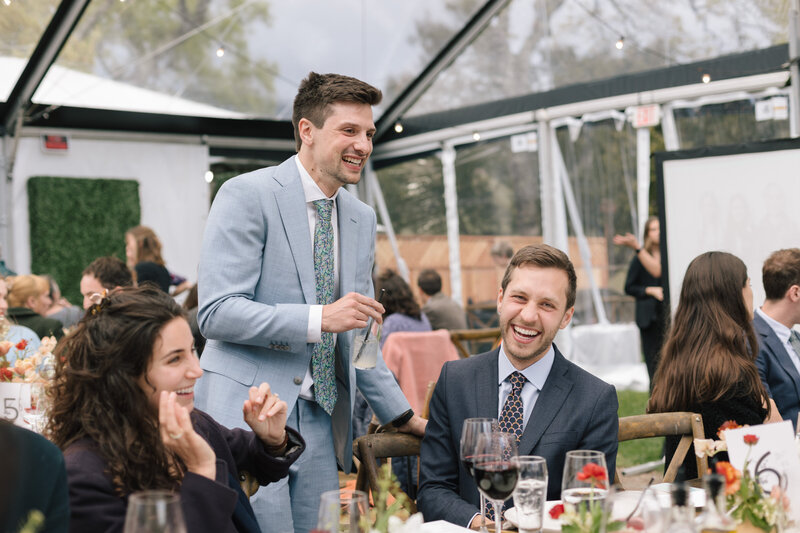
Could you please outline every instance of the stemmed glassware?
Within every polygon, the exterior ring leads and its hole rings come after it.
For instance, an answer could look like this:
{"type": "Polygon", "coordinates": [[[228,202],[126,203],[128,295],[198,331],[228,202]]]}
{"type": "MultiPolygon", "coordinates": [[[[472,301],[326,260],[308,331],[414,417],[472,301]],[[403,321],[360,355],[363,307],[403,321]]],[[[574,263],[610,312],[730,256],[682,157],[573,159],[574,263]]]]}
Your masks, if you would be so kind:
{"type": "Polygon", "coordinates": [[[495,532],[503,531],[501,527],[503,504],[512,494],[516,485],[518,474],[518,467],[511,459],[518,456],[516,438],[513,434],[500,432],[482,433],[478,439],[477,452],[473,460],[473,475],[479,490],[493,504],[495,516],[495,532]]]}
{"type": "Polygon", "coordinates": [[[47,384],[35,382],[29,385],[29,395],[20,394],[19,402],[21,409],[23,420],[28,424],[34,432],[42,434],[47,421],[47,417],[48,401],[46,395],[46,390],[47,384]]]}
{"type": "Polygon", "coordinates": [[[608,490],[608,473],[605,456],[602,452],[590,450],[573,450],[566,453],[562,482],[562,501],[576,506],[593,502],[604,503],[608,490]]]}
{"type": "Polygon", "coordinates": [[[186,533],[186,527],[180,503],[180,497],[175,493],[164,490],[150,490],[130,494],[123,533],[186,533]]]}
{"type": "MultiPolygon", "coordinates": [[[[460,460],[469,473],[474,477],[473,462],[477,453],[478,438],[481,434],[494,432],[498,430],[498,423],[497,419],[491,418],[468,418],[463,422],[460,446],[460,460]]],[[[485,498],[483,492],[480,492],[481,526],[480,532],[487,533],[484,510],[485,506],[485,498]]]]}
{"type": "Polygon", "coordinates": [[[365,533],[362,519],[366,517],[369,511],[367,494],[363,491],[353,490],[337,490],[322,493],[318,516],[317,527],[312,531],[316,533],[365,533]]]}

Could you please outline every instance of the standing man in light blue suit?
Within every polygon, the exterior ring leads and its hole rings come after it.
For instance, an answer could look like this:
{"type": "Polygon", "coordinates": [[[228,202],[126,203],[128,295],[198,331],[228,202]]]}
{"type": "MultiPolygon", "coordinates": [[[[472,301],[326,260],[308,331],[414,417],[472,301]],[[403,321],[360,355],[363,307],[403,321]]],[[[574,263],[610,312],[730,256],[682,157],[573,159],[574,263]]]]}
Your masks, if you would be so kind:
{"type": "Polygon", "coordinates": [[[762,307],[754,312],[754,328],[758,335],[759,351],[756,364],[763,384],[783,419],[792,421],[793,426],[797,424],[800,405],[800,336],[791,328],[800,322],[800,249],[794,248],[776,251],[769,256],[762,267],[762,280],[766,295],[766,299],[762,307]]]}
{"type": "Polygon", "coordinates": [[[251,501],[263,532],[306,532],[315,527],[321,493],[338,488],[337,464],[348,473],[352,463],[351,415],[356,387],[361,391],[382,423],[392,423],[401,430],[423,436],[426,422],[414,414],[380,355],[374,370],[355,369],[349,361],[354,330],[365,327],[370,317],[380,322],[384,309],[373,297],[372,273],[376,230],[375,212],[341,187],[357,183],[372,149],[374,126],[371,106],[380,103],[381,91],[350,76],[311,73],[301,84],[294,102],[293,121],[298,154],[280,165],[259,170],[233,178],[220,189],[209,212],[199,270],[199,328],[208,341],[200,364],[206,373],[196,388],[197,406],[226,426],[241,426],[241,413],[236,401],[252,385],[266,380],[291,409],[287,424],[301,432],[308,449],[291,468],[289,478],[260,489],[251,501]]]}

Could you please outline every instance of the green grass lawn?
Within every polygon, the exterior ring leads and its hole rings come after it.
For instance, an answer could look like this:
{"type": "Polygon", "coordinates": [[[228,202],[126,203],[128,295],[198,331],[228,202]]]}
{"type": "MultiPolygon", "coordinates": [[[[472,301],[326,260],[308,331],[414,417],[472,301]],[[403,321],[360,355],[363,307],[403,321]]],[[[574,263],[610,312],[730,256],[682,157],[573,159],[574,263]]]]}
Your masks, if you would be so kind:
{"type": "MultiPolygon", "coordinates": [[[[617,467],[626,467],[645,463],[651,461],[658,460],[662,457],[663,447],[663,438],[650,438],[620,443],[617,458],[617,467]]],[[[619,390],[618,394],[619,406],[618,416],[621,417],[644,414],[649,396],[648,392],[642,392],[619,390]]]]}

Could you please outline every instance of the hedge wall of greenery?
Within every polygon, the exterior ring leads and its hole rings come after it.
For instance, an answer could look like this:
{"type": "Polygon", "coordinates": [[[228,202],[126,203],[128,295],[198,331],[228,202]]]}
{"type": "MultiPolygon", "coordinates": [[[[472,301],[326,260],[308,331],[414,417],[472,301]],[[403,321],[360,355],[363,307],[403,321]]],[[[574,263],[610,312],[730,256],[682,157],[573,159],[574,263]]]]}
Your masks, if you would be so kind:
{"type": "Polygon", "coordinates": [[[75,305],[83,305],[79,286],[82,270],[98,256],[113,255],[125,260],[124,232],[140,223],[139,183],[133,180],[91,179],[48,177],[31,177],[27,183],[29,207],[31,260],[31,272],[38,274],[50,274],[58,283],[64,296],[75,305]]]}

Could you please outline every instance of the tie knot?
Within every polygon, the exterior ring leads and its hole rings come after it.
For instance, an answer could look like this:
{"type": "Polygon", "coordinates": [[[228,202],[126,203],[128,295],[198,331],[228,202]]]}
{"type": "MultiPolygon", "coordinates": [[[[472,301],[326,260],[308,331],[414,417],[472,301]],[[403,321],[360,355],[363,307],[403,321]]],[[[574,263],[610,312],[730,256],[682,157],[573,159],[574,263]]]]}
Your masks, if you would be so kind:
{"type": "Polygon", "coordinates": [[[333,201],[328,199],[322,199],[320,200],[313,201],[313,203],[321,220],[326,221],[330,220],[331,217],[333,201]]]}
{"type": "Polygon", "coordinates": [[[525,377],[521,372],[515,371],[510,375],[509,379],[512,385],[512,390],[520,391],[523,387],[526,381],[525,377]]]}

